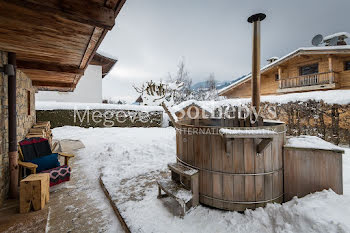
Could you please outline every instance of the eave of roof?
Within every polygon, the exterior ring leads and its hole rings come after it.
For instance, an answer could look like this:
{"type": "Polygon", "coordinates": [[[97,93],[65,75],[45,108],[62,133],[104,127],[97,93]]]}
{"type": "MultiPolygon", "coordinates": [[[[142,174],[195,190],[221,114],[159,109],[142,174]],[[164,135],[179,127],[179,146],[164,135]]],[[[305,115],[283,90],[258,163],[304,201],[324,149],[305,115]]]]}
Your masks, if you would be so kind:
{"type": "MultiPolygon", "coordinates": [[[[271,63],[261,68],[261,73],[265,72],[273,67],[282,63],[301,53],[304,54],[329,54],[331,50],[333,55],[334,52],[335,54],[344,51],[347,53],[350,53],[350,45],[346,45],[342,46],[335,46],[313,47],[302,47],[295,50],[290,53],[271,63]]],[[[251,73],[249,73],[249,74],[233,83],[226,87],[218,91],[218,94],[221,95],[226,92],[230,90],[232,88],[247,81],[251,78],[251,73]]]]}
{"type": "Polygon", "coordinates": [[[98,65],[102,66],[102,78],[103,78],[107,75],[117,62],[118,61],[116,58],[112,58],[108,56],[108,58],[106,55],[102,55],[100,52],[96,52],[93,58],[89,64],[94,65],[98,65]]]}
{"type": "Polygon", "coordinates": [[[16,53],[17,59],[17,68],[22,71],[32,80],[32,84],[39,90],[46,90],[73,91],[106,34],[115,25],[115,19],[123,6],[126,0],[114,0],[110,1],[102,0],[66,1],[14,0],[16,1],[0,1],[0,50],[16,53]]]}

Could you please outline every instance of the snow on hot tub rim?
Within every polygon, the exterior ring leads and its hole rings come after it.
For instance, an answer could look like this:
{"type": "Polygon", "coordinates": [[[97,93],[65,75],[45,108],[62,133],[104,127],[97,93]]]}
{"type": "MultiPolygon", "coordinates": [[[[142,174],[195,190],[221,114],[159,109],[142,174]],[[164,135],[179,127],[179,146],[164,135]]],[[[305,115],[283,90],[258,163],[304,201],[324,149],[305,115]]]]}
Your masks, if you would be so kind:
{"type": "MultiPolygon", "coordinates": [[[[274,131],[266,129],[255,129],[255,126],[254,129],[250,129],[249,127],[243,127],[246,129],[239,129],[221,128],[219,131],[220,134],[235,135],[245,134],[249,134],[268,135],[275,135],[278,134],[274,131]]],[[[242,126],[241,128],[243,128],[242,126]]]]}
{"type": "MultiPolygon", "coordinates": [[[[264,118],[264,125],[262,126],[243,127],[237,126],[231,126],[211,125],[199,125],[189,124],[186,120],[182,120],[176,121],[176,122],[174,126],[177,130],[181,130],[184,128],[199,128],[210,129],[214,129],[219,133],[220,129],[237,130],[251,130],[249,131],[258,130],[268,130],[276,132],[286,132],[286,123],[278,120],[265,120],[264,118]]],[[[206,119],[199,119],[199,121],[204,120],[222,120],[219,118],[210,118],[206,119]]]]}

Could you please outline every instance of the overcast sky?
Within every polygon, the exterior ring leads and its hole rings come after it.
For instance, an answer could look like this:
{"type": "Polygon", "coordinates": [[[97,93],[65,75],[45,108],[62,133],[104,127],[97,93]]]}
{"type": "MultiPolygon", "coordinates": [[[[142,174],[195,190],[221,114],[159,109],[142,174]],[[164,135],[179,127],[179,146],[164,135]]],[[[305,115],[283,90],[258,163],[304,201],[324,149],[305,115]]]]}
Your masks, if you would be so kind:
{"type": "Polygon", "coordinates": [[[334,0],[330,1],[314,0],[253,0],[238,1],[229,0],[127,0],[118,17],[113,30],[108,33],[98,50],[118,58],[118,63],[103,81],[103,96],[123,96],[136,99],[137,95],[132,86],[134,84],[139,85],[148,80],[156,80],[165,79],[168,73],[176,73],[178,63],[183,57],[187,68],[194,83],[206,79],[210,73],[214,73],[217,80],[233,80],[251,71],[251,45],[252,31],[251,24],[247,23],[247,19],[252,13],[264,12],[268,17],[262,22],[261,29],[262,36],[261,43],[261,57],[262,65],[266,65],[266,59],[273,56],[282,56],[300,47],[311,46],[311,40],[314,35],[319,34],[326,35],[342,31],[350,31],[350,0],[334,0]]]}

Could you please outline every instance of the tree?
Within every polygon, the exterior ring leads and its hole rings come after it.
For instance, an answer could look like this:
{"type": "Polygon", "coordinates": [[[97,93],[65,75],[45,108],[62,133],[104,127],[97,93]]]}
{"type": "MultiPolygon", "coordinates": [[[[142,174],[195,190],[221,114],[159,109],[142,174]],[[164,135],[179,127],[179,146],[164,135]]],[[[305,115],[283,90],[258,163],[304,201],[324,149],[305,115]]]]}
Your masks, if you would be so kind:
{"type": "Polygon", "coordinates": [[[199,101],[214,100],[219,100],[224,98],[222,97],[220,97],[216,88],[216,84],[215,77],[214,73],[211,73],[208,77],[205,83],[205,86],[201,88],[199,88],[191,93],[191,99],[194,99],[199,101]]]}
{"type": "Polygon", "coordinates": [[[182,58],[178,65],[178,69],[176,75],[172,76],[169,72],[168,77],[168,81],[172,83],[183,83],[183,85],[182,89],[175,93],[174,99],[175,103],[180,103],[189,99],[189,95],[190,97],[192,93],[191,85],[192,87],[192,80],[189,76],[189,72],[187,70],[184,62],[184,58],[182,58]]]}
{"type": "Polygon", "coordinates": [[[171,105],[170,106],[174,104],[174,97],[177,91],[178,91],[182,88],[183,84],[183,83],[176,82],[168,83],[163,83],[162,81],[158,82],[153,82],[152,80],[149,82],[147,82],[140,87],[135,87],[134,85],[134,88],[137,92],[141,94],[142,102],[143,105],[151,105],[156,106],[161,105],[164,101],[167,105],[171,105]]]}
{"type": "Polygon", "coordinates": [[[206,86],[210,92],[211,91],[216,90],[216,82],[214,73],[211,73],[208,78],[206,82],[206,86]]]}

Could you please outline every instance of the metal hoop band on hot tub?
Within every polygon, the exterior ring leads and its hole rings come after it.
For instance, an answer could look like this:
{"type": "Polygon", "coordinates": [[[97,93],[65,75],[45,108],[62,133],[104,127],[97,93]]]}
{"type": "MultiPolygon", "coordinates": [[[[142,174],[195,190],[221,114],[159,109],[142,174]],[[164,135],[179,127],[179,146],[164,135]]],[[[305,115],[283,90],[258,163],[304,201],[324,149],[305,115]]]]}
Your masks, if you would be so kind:
{"type": "Polygon", "coordinates": [[[177,161],[178,161],[183,164],[189,167],[193,168],[197,170],[204,171],[211,173],[215,173],[220,174],[238,176],[252,176],[267,175],[277,173],[283,170],[283,168],[282,168],[268,172],[260,173],[232,173],[220,171],[210,170],[197,167],[189,164],[183,161],[177,156],[176,155],[177,161]]]}
{"type": "Polygon", "coordinates": [[[212,200],[228,203],[235,204],[247,204],[245,205],[254,204],[261,204],[271,202],[277,200],[282,197],[283,197],[284,193],[275,198],[267,200],[261,201],[248,202],[240,201],[232,201],[221,199],[211,197],[201,194],[199,194],[200,197],[204,197],[212,200]]]}

